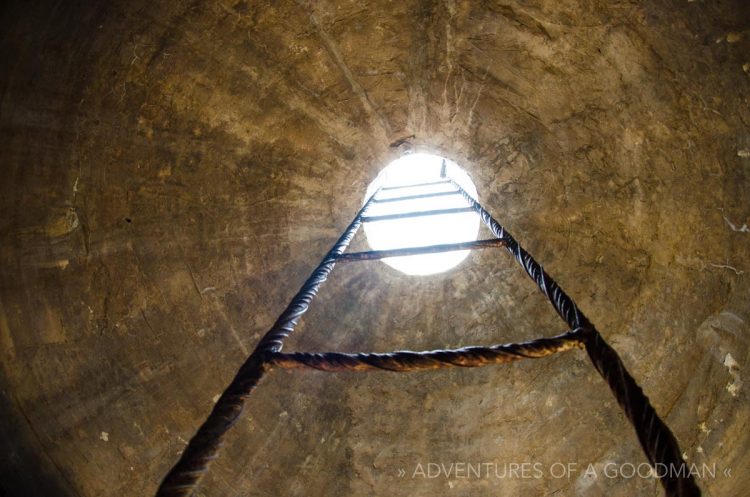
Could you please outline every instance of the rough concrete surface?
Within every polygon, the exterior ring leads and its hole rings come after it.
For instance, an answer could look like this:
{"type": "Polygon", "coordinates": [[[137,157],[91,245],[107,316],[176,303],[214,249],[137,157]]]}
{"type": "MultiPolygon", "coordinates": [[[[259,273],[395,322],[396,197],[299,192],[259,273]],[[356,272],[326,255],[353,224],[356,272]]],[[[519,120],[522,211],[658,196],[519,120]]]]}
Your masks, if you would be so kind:
{"type": "MultiPolygon", "coordinates": [[[[676,435],[688,461],[717,466],[717,476],[698,479],[705,496],[744,496],[750,484],[747,374],[750,309],[750,9],[745,1],[340,1],[114,1],[104,2],[4,2],[0,10],[0,435],[0,496],[150,496],[236,370],[353,215],[369,182],[388,161],[412,149],[445,155],[469,171],[484,203],[568,291],[616,349],[676,435]]],[[[552,358],[478,370],[333,375],[303,371],[273,371],[257,389],[197,496],[432,495],[663,496],[654,479],[603,476],[606,464],[645,463],[635,434],[583,352],[574,351],[552,358]],[[523,461],[541,464],[545,477],[422,477],[429,463],[489,463],[498,468],[523,461]],[[555,479],[548,471],[556,463],[598,468],[597,477],[576,472],[555,479]]],[[[560,333],[564,326],[506,253],[490,250],[475,252],[454,271],[429,277],[406,277],[378,261],[338,267],[284,350],[386,351],[491,344],[560,333]]]]}

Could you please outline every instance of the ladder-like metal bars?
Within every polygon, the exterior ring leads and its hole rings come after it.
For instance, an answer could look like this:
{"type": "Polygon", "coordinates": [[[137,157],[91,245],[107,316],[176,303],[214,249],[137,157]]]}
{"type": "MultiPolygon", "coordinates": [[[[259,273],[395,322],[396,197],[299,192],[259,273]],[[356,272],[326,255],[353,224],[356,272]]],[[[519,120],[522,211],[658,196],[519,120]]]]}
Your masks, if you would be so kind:
{"type": "MultiPolygon", "coordinates": [[[[439,181],[379,189],[367,201],[268,332],[263,337],[214,406],[209,416],[190,441],[178,461],[165,477],[156,493],[156,497],[187,497],[192,494],[211,461],[216,458],[226,433],[239,418],[247,398],[263,376],[273,366],[284,368],[312,368],[330,372],[384,370],[403,372],[450,367],[475,367],[509,362],[525,358],[539,358],[575,348],[584,348],[596,369],[605,380],[634,428],[648,460],[656,468],[667,497],[700,497],[700,491],[683,460],[675,437],[659,417],[614,350],[606,342],[573,301],[543,269],[491,215],[457,183],[447,176],[444,163],[439,181]],[[281,353],[283,341],[292,332],[337,261],[359,261],[401,256],[504,246],[537,285],[570,328],[569,332],[550,338],[543,338],[521,343],[418,352],[403,351],[381,354],[369,353],[349,354],[333,352],[315,353],[281,353]],[[474,210],[496,238],[490,240],[343,254],[362,223],[409,217],[452,214],[474,210]],[[365,217],[380,191],[432,186],[451,183],[466,201],[469,207],[457,209],[443,209],[385,216],[365,217]]],[[[395,201],[446,195],[447,191],[385,199],[395,201]]]]}

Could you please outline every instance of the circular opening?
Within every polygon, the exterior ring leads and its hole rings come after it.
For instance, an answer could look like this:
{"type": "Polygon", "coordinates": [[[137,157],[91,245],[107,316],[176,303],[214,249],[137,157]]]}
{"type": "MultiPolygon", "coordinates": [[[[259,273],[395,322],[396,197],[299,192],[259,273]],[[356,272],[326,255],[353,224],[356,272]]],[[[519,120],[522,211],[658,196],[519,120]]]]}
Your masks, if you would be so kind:
{"type": "MultiPolygon", "coordinates": [[[[377,195],[366,213],[367,217],[389,216],[407,213],[469,207],[468,203],[453,184],[444,180],[451,179],[461,186],[471,197],[477,198],[476,188],[466,172],[453,162],[442,157],[424,153],[414,153],[400,158],[390,163],[368,187],[365,197],[365,202],[377,191],[377,195]],[[445,164],[445,178],[440,176],[445,164]],[[408,197],[401,200],[391,200],[401,197],[408,197]]],[[[390,218],[365,222],[364,229],[369,245],[375,250],[380,250],[456,243],[476,240],[480,220],[475,211],[394,219],[390,218]]],[[[468,256],[470,250],[389,258],[383,259],[385,263],[402,272],[411,275],[425,275],[443,272],[455,267],[468,256]]]]}

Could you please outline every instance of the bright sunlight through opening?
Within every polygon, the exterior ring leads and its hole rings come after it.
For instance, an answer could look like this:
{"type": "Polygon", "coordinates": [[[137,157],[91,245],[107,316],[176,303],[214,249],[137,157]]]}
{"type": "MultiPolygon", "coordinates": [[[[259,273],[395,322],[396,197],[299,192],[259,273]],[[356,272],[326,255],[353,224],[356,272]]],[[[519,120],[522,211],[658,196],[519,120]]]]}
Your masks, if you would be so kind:
{"type": "MultiPolygon", "coordinates": [[[[477,191],[468,174],[453,162],[438,156],[424,153],[414,153],[395,160],[384,169],[369,186],[364,201],[381,188],[365,216],[370,217],[443,209],[469,207],[468,203],[451,183],[445,180],[451,179],[461,186],[468,194],[477,200],[477,191]],[[389,200],[401,197],[411,197],[436,193],[441,195],[399,200],[389,200]],[[445,178],[440,177],[443,161],[445,161],[445,178]]],[[[475,211],[398,219],[374,220],[363,225],[369,244],[373,250],[381,250],[475,241],[477,237],[480,220],[475,211]]],[[[469,255],[469,250],[389,258],[383,259],[385,263],[402,272],[411,275],[425,275],[443,272],[455,267],[469,255]]]]}

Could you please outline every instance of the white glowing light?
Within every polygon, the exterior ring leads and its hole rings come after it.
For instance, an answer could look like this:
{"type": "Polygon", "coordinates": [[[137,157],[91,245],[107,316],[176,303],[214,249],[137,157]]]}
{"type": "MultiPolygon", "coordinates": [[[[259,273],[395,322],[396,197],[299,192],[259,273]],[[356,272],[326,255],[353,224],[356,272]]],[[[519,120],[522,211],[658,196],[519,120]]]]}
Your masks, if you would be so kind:
{"type": "MultiPolygon", "coordinates": [[[[476,240],[480,219],[474,211],[463,213],[388,220],[365,223],[363,227],[372,250],[380,250],[464,242],[476,240]]],[[[469,176],[453,162],[431,154],[415,153],[400,158],[388,165],[369,186],[365,197],[365,201],[379,189],[383,188],[441,181],[440,173],[443,159],[446,163],[446,176],[460,185],[468,194],[477,200],[477,191],[469,176]]],[[[382,260],[392,267],[410,275],[425,275],[443,272],[456,266],[468,256],[469,250],[390,258],[382,260]]],[[[382,203],[373,202],[366,215],[373,216],[440,209],[468,207],[468,202],[458,194],[382,203]]],[[[456,191],[456,187],[449,183],[422,187],[401,188],[396,190],[381,190],[375,198],[383,199],[430,193],[456,191]]]]}

